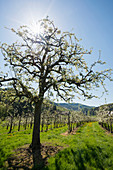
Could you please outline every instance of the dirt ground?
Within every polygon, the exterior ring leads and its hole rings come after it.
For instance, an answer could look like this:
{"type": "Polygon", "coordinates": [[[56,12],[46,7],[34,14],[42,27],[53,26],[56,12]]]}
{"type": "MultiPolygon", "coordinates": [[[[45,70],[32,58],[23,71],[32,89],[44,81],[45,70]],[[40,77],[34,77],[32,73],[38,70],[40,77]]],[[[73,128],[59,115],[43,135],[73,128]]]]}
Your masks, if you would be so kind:
{"type": "MultiPolygon", "coordinates": [[[[25,145],[21,147],[15,150],[14,149],[14,154],[10,157],[9,157],[5,163],[5,166],[7,170],[28,170],[32,169],[33,165],[32,152],[31,147],[30,149],[29,145],[25,145]]],[[[43,143],[41,147],[41,153],[45,163],[45,165],[47,165],[47,161],[50,156],[54,156],[57,152],[64,149],[64,147],[60,146],[52,146],[52,144],[50,143],[43,143]]],[[[61,134],[61,135],[65,135],[64,136],[76,134],[76,132],[78,128],[77,128],[74,130],[69,134],[67,130],[66,132],[61,134]]]]}
{"type": "MultiPolygon", "coordinates": [[[[14,149],[14,154],[10,157],[9,157],[5,163],[5,167],[9,170],[27,170],[32,169],[33,166],[32,151],[29,147],[29,145],[24,145],[24,146],[15,150],[14,149]]],[[[45,163],[45,165],[47,164],[47,160],[50,156],[54,156],[57,152],[63,149],[63,147],[61,146],[51,146],[51,144],[47,143],[46,144],[42,144],[41,149],[41,153],[45,163]]]]}
{"type": "Polygon", "coordinates": [[[72,132],[68,133],[68,131],[65,132],[60,135],[66,136],[71,135],[77,134],[76,133],[78,129],[79,128],[74,129],[72,132]]]}

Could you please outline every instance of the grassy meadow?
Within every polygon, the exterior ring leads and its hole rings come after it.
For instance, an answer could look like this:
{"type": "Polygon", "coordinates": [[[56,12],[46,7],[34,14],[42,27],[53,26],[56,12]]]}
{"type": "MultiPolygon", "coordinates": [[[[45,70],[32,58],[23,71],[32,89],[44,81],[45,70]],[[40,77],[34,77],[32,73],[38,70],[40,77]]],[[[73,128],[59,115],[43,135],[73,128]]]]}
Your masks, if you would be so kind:
{"type": "MultiPolygon", "coordinates": [[[[61,135],[61,133],[63,133],[67,131],[67,126],[50,130],[47,132],[41,132],[41,143],[44,143],[48,145],[55,146],[60,146],[63,148],[58,153],[53,156],[50,156],[48,160],[48,164],[42,169],[47,170],[112,170],[113,168],[113,136],[109,133],[108,133],[99,126],[98,122],[93,122],[89,123],[85,123],[83,126],[79,127],[75,134],[71,135],[61,135]]],[[[15,130],[10,134],[7,133],[6,128],[1,126],[0,129],[0,165],[1,169],[8,169],[5,164],[5,160],[6,161],[8,157],[10,157],[13,152],[14,155],[14,150],[26,144],[30,144],[31,143],[32,135],[32,129],[25,130],[23,129],[22,128],[20,132],[15,131],[15,130]]]]}

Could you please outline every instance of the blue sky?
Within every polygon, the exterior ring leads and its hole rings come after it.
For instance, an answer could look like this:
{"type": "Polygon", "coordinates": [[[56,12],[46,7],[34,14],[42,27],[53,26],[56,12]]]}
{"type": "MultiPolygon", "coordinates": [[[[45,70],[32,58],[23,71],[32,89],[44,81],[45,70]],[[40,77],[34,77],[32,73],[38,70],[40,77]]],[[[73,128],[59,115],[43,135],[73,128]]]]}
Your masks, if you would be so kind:
{"type": "MultiPolygon", "coordinates": [[[[93,46],[93,52],[91,56],[89,56],[88,62],[90,63],[98,59],[99,54],[99,50],[101,50],[101,59],[107,62],[106,68],[113,68],[113,0],[0,0],[0,41],[9,43],[15,41],[16,41],[16,37],[8,30],[3,27],[6,26],[12,28],[17,28],[21,25],[29,24],[34,21],[38,20],[48,15],[61,30],[66,31],[71,31],[73,30],[78,38],[82,38],[81,44],[88,49],[93,46]]],[[[76,93],[74,103],[78,102],[84,104],[97,106],[105,103],[105,97],[106,99],[106,103],[113,103],[113,96],[112,98],[113,90],[113,82],[106,81],[107,85],[106,87],[109,91],[109,95],[105,95],[100,99],[95,99],[84,101],[76,99],[76,93]]],[[[97,93],[100,97],[101,94],[101,87],[97,93]]],[[[3,62],[2,58],[0,65],[2,68],[3,62]]]]}

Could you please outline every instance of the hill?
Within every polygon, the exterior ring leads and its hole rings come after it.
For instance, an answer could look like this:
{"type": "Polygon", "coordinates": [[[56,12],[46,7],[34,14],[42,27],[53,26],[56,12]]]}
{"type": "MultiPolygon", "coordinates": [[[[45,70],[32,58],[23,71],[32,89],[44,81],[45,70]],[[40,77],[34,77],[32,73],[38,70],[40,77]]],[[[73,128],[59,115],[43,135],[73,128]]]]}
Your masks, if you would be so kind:
{"type": "Polygon", "coordinates": [[[90,111],[93,107],[94,109],[94,106],[89,106],[78,103],[53,103],[57,106],[63,107],[70,110],[80,111],[81,109],[83,112],[83,113],[87,114],[89,109],[90,111]]]}
{"type": "Polygon", "coordinates": [[[96,114],[100,107],[103,108],[101,107],[107,106],[109,111],[113,111],[113,103],[102,105],[97,107],[93,106],[84,105],[79,103],[53,103],[57,106],[58,106],[71,110],[79,111],[80,109],[84,114],[92,116],[90,115],[96,115],[96,114]]]}
{"type": "Polygon", "coordinates": [[[111,104],[106,104],[96,107],[94,107],[88,110],[88,115],[96,115],[99,109],[102,108],[107,107],[109,111],[113,111],[113,103],[109,103],[111,104]]]}
{"type": "Polygon", "coordinates": [[[94,112],[99,110],[99,108],[102,108],[107,107],[109,111],[113,111],[113,103],[108,103],[110,104],[105,104],[98,107],[93,108],[94,112]]]}

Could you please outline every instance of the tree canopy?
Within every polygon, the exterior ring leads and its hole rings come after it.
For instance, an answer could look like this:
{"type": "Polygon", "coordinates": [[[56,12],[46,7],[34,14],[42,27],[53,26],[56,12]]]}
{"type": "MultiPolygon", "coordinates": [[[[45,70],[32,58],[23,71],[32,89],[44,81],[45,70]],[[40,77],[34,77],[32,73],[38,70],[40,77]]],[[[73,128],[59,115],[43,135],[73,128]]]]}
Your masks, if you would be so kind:
{"type": "Polygon", "coordinates": [[[20,37],[21,37],[22,41],[18,42],[18,41],[10,45],[3,43],[1,46],[2,53],[6,62],[5,66],[10,65],[10,69],[13,71],[13,75],[11,78],[8,74],[4,76],[0,77],[0,82],[8,81],[12,80],[12,84],[16,91],[18,96],[25,96],[29,98],[36,99],[36,96],[39,96],[40,92],[44,95],[48,90],[48,94],[52,95],[53,91],[49,90],[52,89],[58,93],[56,94],[66,101],[72,97],[76,94],[84,95],[87,98],[91,98],[95,96],[91,93],[90,94],[92,88],[98,88],[101,83],[104,87],[104,81],[106,78],[110,79],[109,71],[111,71],[111,69],[100,71],[94,71],[94,66],[97,64],[106,64],[99,59],[89,67],[85,61],[84,54],[88,54],[92,53],[84,49],[79,45],[79,41],[76,37],[74,33],[66,32],[62,32],[55,26],[53,22],[47,18],[39,21],[38,23],[40,31],[36,33],[32,32],[31,28],[25,26],[21,26],[17,31],[12,28],[11,30],[20,37]],[[37,84],[34,86],[33,84],[37,84]]]}

